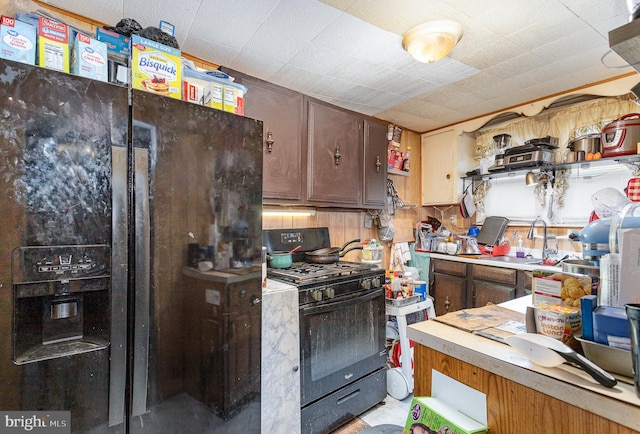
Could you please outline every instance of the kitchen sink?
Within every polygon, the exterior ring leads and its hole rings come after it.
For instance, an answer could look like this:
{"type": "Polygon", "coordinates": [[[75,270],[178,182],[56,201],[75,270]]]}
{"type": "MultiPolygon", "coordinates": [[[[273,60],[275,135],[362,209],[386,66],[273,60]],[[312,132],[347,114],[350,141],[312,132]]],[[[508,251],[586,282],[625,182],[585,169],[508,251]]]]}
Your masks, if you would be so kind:
{"type": "MultiPolygon", "coordinates": [[[[486,259],[493,262],[498,262],[514,264],[534,265],[538,266],[553,267],[553,265],[546,264],[539,258],[519,258],[511,256],[497,256],[486,259]]],[[[554,266],[560,268],[562,265],[558,265],[554,266]]]]}

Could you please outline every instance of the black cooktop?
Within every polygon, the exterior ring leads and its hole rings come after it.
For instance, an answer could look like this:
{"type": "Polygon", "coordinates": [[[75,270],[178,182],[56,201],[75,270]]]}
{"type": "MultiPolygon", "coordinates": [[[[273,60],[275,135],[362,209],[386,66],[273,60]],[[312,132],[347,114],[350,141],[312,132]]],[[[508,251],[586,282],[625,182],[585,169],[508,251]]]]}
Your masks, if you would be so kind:
{"type": "Polygon", "coordinates": [[[319,279],[325,279],[342,276],[356,276],[378,267],[372,264],[344,261],[340,261],[332,264],[319,264],[303,262],[294,262],[291,267],[285,269],[273,268],[268,268],[267,273],[269,277],[288,281],[294,283],[307,283],[319,279]]]}

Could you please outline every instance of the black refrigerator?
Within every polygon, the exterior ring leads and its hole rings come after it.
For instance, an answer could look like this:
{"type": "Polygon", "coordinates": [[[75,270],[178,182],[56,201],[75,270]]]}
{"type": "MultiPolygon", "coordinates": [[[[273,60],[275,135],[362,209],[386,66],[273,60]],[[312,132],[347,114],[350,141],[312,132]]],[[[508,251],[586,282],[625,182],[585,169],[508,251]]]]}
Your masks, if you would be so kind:
{"type": "Polygon", "coordinates": [[[35,416],[45,420],[48,412],[68,421],[72,433],[120,433],[230,432],[259,427],[259,353],[243,350],[260,340],[260,305],[255,296],[228,307],[236,292],[260,294],[262,183],[262,122],[161,96],[28,65],[0,60],[0,184],[2,188],[0,246],[0,411],[10,420],[35,416]],[[234,338],[234,356],[247,364],[241,393],[233,393],[234,381],[227,381],[227,389],[215,393],[235,396],[223,406],[217,395],[196,393],[188,384],[217,383],[228,367],[229,339],[234,338]],[[244,323],[246,342],[233,334],[239,325],[234,319],[248,315],[255,320],[244,323]],[[214,320],[224,315],[225,323],[214,320]],[[192,288],[201,285],[203,293],[192,288]]]}

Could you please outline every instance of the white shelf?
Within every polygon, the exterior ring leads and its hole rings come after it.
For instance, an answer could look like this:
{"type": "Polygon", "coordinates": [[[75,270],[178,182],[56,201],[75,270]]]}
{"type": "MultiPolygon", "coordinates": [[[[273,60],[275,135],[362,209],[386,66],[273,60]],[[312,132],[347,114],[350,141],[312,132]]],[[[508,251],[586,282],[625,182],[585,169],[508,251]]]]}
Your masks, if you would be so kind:
{"type": "Polygon", "coordinates": [[[394,169],[389,169],[388,168],[387,173],[393,175],[406,176],[406,177],[410,176],[410,172],[394,169]]]}

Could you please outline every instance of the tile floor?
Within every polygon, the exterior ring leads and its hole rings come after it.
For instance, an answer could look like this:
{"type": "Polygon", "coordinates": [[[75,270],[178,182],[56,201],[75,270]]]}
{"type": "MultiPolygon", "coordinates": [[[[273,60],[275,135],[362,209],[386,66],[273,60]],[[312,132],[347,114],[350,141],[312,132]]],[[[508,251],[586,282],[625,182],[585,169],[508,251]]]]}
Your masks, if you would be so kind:
{"type": "Polygon", "coordinates": [[[404,426],[405,424],[413,395],[411,394],[403,400],[398,400],[389,396],[381,403],[368,410],[357,418],[335,430],[330,434],[355,434],[371,426],[383,425],[387,424],[392,425],[404,426]]]}

